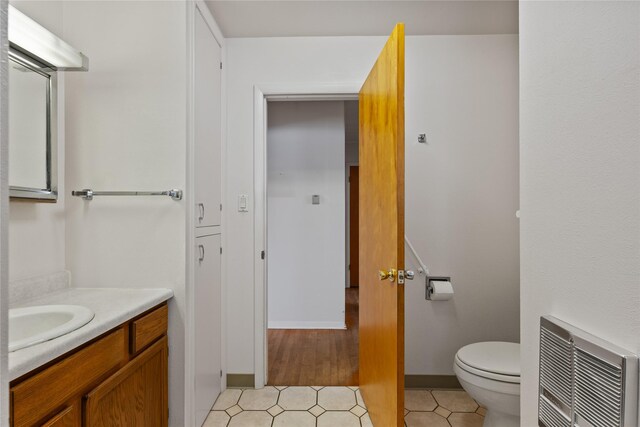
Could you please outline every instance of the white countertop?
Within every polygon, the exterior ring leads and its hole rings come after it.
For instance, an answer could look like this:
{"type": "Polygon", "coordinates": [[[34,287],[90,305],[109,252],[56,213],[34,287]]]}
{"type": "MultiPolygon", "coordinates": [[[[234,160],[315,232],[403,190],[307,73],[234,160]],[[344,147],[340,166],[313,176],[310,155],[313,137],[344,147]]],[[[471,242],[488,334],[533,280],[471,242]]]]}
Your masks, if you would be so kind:
{"type": "Polygon", "coordinates": [[[95,317],[86,325],[70,333],[54,339],[10,353],[8,358],[9,370],[9,382],[93,339],[98,336],[124,323],[128,320],[171,298],[173,294],[172,290],[163,288],[151,289],[90,288],[67,288],[23,301],[17,307],[52,304],[66,304],[81,305],[89,308],[94,311],[95,317]]]}

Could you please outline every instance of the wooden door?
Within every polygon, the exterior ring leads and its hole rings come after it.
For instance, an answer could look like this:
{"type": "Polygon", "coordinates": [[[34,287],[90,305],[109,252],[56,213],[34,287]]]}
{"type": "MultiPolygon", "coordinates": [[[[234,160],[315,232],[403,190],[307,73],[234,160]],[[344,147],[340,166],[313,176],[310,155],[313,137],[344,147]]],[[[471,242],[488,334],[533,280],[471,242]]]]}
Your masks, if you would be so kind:
{"type": "Polygon", "coordinates": [[[134,359],[88,394],[85,399],[85,426],[90,427],[137,426],[149,426],[166,427],[168,423],[167,401],[168,397],[167,339],[165,336],[134,359]]]}
{"type": "Polygon", "coordinates": [[[360,370],[360,388],[374,426],[403,426],[404,396],[404,285],[399,283],[399,275],[395,274],[393,280],[379,278],[379,272],[387,273],[391,270],[403,271],[404,265],[404,24],[397,24],[360,91],[359,98],[359,126],[360,208],[359,220],[360,238],[360,346],[359,350],[360,370]]]}
{"type": "Polygon", "coordinates": [[[350,287],[359,287],[359,166],[349,166],[349,234],[349,283],[350,287]]]}

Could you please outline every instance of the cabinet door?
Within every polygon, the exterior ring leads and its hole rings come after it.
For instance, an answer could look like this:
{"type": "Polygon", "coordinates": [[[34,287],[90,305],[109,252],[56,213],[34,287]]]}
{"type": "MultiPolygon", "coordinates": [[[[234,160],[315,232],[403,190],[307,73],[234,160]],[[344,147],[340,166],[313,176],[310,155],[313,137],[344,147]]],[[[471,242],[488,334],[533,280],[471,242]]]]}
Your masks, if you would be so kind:
{"type": "Polygon", "coordinates": [[[42,427],[81,427],[80,415],[80,411],[79,402],[78,402],[66,408],[49,420],[42,425],[42,427]]]}
{"type": "Polygon", "coordinates": [[[220,235],[210,235],[196,238],[195,294],[195,392],[196,414],[196,426],[201,426],[220,392],[221,382],[221,288],[220,235]]]}
{"type": "Polygon", "coordinates": [[[168,423],[168,401],[167,340],[165,336],[134,359],[88,394],[85,399],[85,426],[90,427],[111,427],[115,426],[166,427],[168,423]]]}
{"type": "Polygon", "coordinates": [[[221,49],[205,20],[196,7],[195,25],[194,70],[194,99],[195,109],[194,113],[195,129],[194,135],[195,141],[195,200],[196,204],[195,215],[195,223],[197,227],[220,225],[221,221],[221,73],[220,65],[221,61],[221,49]]]}

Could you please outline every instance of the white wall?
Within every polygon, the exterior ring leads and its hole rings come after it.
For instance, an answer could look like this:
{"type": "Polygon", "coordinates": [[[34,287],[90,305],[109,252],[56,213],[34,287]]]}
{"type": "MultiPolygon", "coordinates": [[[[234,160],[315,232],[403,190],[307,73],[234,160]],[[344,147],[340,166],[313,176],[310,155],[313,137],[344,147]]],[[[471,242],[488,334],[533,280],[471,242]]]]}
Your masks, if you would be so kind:
{"type": "Polygon", "coordinates": [[[345,145],[344,102],[273,102],[268,104],[267,165],[268,268],[268,320],[270,328],[344,328],[345,304],[344,282],[345,272],[345,145]],[[320,195],[320,205],[312,205],[313,194],[320,195]]]}
{"type": "MultiPolygon", "coordinates": [[[[452,374],[453,356],[458,347],[469,342],[487,339],[518,340],[518,241],[515,214],[517,207],[517,96],[518,38],[514,35],[490,36],[413,36],[407,38],[406,106],[407,164],[407,231],[433,273],[453,275],[457,295],[452,302],[432,303],[424,299],[424,283],[418,279],[407,285],[406,372],[410,374],[452,374]],[[429,134],[430,144],[417,146],[417,133],[429,134]]],[[[329,83],[363,82],[385,41],[386,37],[227,39],[228,98],[227,206],[235,206],[237,194],[253,194],[253,86],[267,83],[329,83]]],[[[228,217],[228,270],[234,272],[234,283],[228,290],[228,324],[234,327],[228,338],[228,372],[233,373],[253,373],[254,340],[253,319],[253,256],[253,213],[243,214],[230,210],[228,217]]],[[[412,266],[409,254],[406,265],[412,266]]]]}
{"type": "Polygon", "coordinates": [[[522,354],[522,425],[536,425],[538,368],[539,316],[550,314],[634,352],[640,352],[640,58],[640,2],[544,2],[528,1],[520,4],[521,219],[522,307],[521,318],[522,354]]]}
{"type": "MultiPolygon", "coordinates": [[[[406,65],[405,110],[406,121],[405,232],[433,276],[451,276],[455,294],[451,302],[425,302],[424,275],[405,287],[406,374],[453,374],[453,357],[459,348],[472,342],[492,340],[519,341],[519,279],[518,224],[515,214],[518,206],[518,36],[480,36],[476,37],[431,37],[416,41],[412,38],[407,40],[406,65]],[[421,144],[416,141],[419,133],[426,133],[428,144],[421,144]]],[[[405,250],[406,264],[417,271],[418,265],[410,251],[405,250]]]]}
{"type": "MultiPolygon", "coordinates": [[[[64,38],[90,58],[90,72],[67,74],[67,165],[66,172],[67,194],[73,189],[92,188],[98,190],[163,190],[173,188],[184,189],[186,176],[186,117],[187,81],[186,2],[100,2],[88,1],[64,3],[64,38]]],[[[170,301],[169,340],[170,425],[184,426],[185,246],[185,201],[174,201],[167,197],[96,198],[91,202],[69,197],[67,201],[66,251],[68,268],[72,273],[76,287],[165,287],[174,289],[175,297],[170,301]]]]}
{"type": "MultiPolygon", "coordinates": [[[[65,196],[66,190],[64,173],[60,172],[58,179],[59,196],[57,203],[40,203],[17,201],[10,201],[9,242],[9,270],[10,280],[59,272],[65,269],[65,196]]],[[[60,37],[63,32],[63,13],[62,1],[41,1],[17,0],[10,3],[16,8],[60,37]]],[[[64,73],[58,73],[58,130],[57,139],[58,145],[57,158],[59,171],[64,171],[65,163],[65,151],[64,124],[65,118],[64,73]]]]}

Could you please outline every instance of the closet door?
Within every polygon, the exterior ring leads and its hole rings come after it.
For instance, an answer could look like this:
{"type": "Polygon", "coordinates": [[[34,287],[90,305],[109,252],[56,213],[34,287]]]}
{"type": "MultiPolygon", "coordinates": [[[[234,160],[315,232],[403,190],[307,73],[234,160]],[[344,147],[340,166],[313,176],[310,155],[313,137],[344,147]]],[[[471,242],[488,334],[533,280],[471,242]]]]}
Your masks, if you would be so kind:
{"type": "Polygon", "coordinates": [[[196,426],[201,426],[212,407],[221,389],[221,256],[220,252],[221,244],[220,234],[196,237],[195,284],[195,388],[196,426]]]}
{"type": "Polygon", "coordinates": [[[195,215],[195,221],[196,227],[200,227],[220,225],[221,221],[221,70],[221,49],[209,27],[197,7],[195,17],[194,87],[195,91],[194,96],[195,110],[194,114],[195,128],[195,200],[196,204],[195,215]]]}

